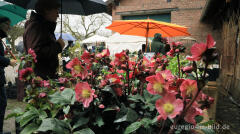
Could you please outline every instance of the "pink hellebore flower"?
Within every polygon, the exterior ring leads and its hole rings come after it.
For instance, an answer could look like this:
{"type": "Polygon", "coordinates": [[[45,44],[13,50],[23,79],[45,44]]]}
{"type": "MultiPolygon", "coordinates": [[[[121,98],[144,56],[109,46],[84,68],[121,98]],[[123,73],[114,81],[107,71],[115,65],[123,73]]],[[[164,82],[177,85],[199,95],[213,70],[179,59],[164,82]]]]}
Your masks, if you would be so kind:
{"type": "Polygon", "coordinates": [[[157,117],[160,119],[161,118],[165,120],[167,119],[167,117],[171,118],[175,118],[176,116],[176,115],[180,114],[181,110],[182,112],[183,106],[183,101],[180,99],[176,99],[175,94],[169,93],[167,93],[167,94],[163,96],[164,97],[156,101],[156,108],[159,113],[161,117],[157,117]]]}
{"type": "Polygon", "coordinates": [[[33,73],[33,69],[29,67],[21,70],[20,70],[19,74],[20,72],[19,79],[23,81],[30,79],[28,77],[33,73]]]}
{"type": "Polygon", "coordinates": [[[196,43],[192,46],[190,51],[191,51],[192,56],[191,57],[187,57],[188,60],[193,61],[199,61],[202,57],[202,56],[206,50],[211,48],[214,47],[214,46],[216,43],[211,35],[208,35],[207,37],[207,41],[206,45],[205,43],[196,43]]]}
{"type": "Polygon", "coordinates": [[[147,86],[147,89],[149,93],[154,95],[157,94],[162,94],[166,92],[163,90],[168,89],[168,85],[165,81],[161,73],[157,73],[156,75],[153,75],[146,78],[146,82],[147,81],[149,82],[147,86]]]}
{"type": "Polygon", "coordinates": [[[98,107],[101,109],[104,109],[106,107],[102,104],[101,103],[98,107]]]}
{"type": "Polygon", "coordinates": [[[84,51],[84,52],[81,57],[82,60],[84,60],[84,62],[89,64],[90,62],[91,64],[91,57],[92,57],[90,53],[88,51],[84,51]]]}
{"type": "Polygon", "coordinates": [[[35,51],[30,48],[28,51],[28,55],[29,53],[33,58],[35,63],[37,63],[37,59],[36,58],[37,56],[35,52],[33,52],[35,51]]]}
{"type": "Polygon", "coordinates": [[[189,79],[185,79],[182,83],[180,87],[182,97],[185,98],[187,96],[192,96],[190,95],[194,96],[197,92],[198,88],[197,87],[197,81],[189,79]]]}
{"type": "Polygon", "coordinates": [[[123,51],[120,53],[115,54],[114,66],[115,65],[120,66],[125,63],[126,63],[127,59],[128,61],[128,56],[127,56],[125,51],[123,51]]]}
{"type": "Polygon", "coordinates": [[[165,70],[160,72],[162,76],[165,80],[173,80],[174,78],[174,77],[171,72],[170,70],[165,70]]]}
{"type": "Polygon", "coordinates": [[[63,91],[65,88],[66,87],[60,87],[60,91],[63,91]]]}
{"type": "Polygon", "coordinates": [[[44,80],[43,82],[43,86],[49,88],[50,86],[50,85],[49,81],[44,80]]]}
{"type": "Polygon", "coordinates": [[[86,108],[90,106],[89,105],[93,100],[95,90],[93,90],[91,89],[89,84],[86,82],[80,82],[79,84],[78,82],[75,88],[76,99],[78,102],[82,102],[84,107],[86,108]]]}
{"type": "Polygon", "coordinates": [[[43,92],[39,94],[38,97],[38,98],[42,98],[46,97],[46,93],[43,92]]]}
{"type": "Polygon", "coordinates": [[[188,110],[185,116],[184,115],[184,120],[188,122],[189,123],[196,125],[195,117],[198,115],[203,115],[203,111],[199,108],[198,108],[197,104],[198,105],[195,101],[193,104],[188,110]]]}
{"type": "Polygon", "coordinates": [[[96,57],[99,58],[107,57],[111,54],[110,53],[109,49],[104,49],[102,52],[97,54],[96,57]]]}
{"type": "Polygon", "coordinates": [[[81,65],[81,60],[80,62],[78,58],[74,58],[73,60],[69,62],[66,66],[66,68],[71,69],[71,74],[75,77],[79,76],[82,80],[83,79],[87,77],[88,73],[86,69],[81,65]]]}

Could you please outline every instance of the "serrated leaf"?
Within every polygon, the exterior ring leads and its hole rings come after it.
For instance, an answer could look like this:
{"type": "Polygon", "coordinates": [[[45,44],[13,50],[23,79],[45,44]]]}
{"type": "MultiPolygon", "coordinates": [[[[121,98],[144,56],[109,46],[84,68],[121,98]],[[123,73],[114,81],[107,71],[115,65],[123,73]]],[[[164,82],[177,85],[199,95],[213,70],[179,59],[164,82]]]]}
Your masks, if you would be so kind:
{"type": "Polygon", "coordinates": [[[79,131],[74,132],[73,134],[95,134],[90,128],[86,128],[84,129],[83,129],[79,131]]]}
{"type": "Polygon", "coordinates": [[[31,134],[36,131],[37,131],[37,130],[39,126],[40,125],[34,124],[36,123],[32,123],[30,124],[25,127],[24,128],[21,132],[20,134],[31,134]]]}
{"type": "Polygon", "coordinates": [[[142,123],[140,122],[135,122],[133,123],[129,126],[128,126],[124,132],[124,134],[129,134],[133,132],[134,132],[141,127],[142,123]]]}

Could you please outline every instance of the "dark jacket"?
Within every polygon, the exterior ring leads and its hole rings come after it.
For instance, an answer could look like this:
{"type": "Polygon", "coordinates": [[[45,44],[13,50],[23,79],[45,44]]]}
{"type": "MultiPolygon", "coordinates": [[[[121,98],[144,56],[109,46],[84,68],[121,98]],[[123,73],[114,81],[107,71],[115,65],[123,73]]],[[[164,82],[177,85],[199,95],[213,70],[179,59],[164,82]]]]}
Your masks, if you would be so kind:
{"type": "MultiPolygon", "coordinates": [[[[2,43],[0,40],[0,86],[2,86],[6,83],[5,78],[4,68],[8,66],[10,64],[10,60],[8,58],[4,57],[4,48],[2,43]]],[[[0,31],[0,37],[3,38],[7,35],[1,30],[0,31]]]]}
{"type": "Polygon", "coordinates": [[[44,17],[34,12],[32,12],[29,20],[26,22],[25,27],[25,31],[23,36],[24,48],[26,53],[31,48],[34,50],[37,56],[37,62],[34,69],[35,74],[43,78],[44,79],[53,78],[51,79],[57,78],[57,74],[56,74],[59,63],[58,59],[58,55],[62,50],[61,46],[56,40],[54,33],[56,27],[56,23],[51,22],[47,21],[44,17]]]}
{"type": "MultiPolygon", "coordinates": [[[[166,54],[165,45],[161,40],[162,40],[161,34],[157,33],[154,35],[154,38],[151,44],[151,52],[154,52],[155,54],[160,53],[164,55],[166,54]]],[[[147,49],[149,52],[149,47],[147,49]]]]}

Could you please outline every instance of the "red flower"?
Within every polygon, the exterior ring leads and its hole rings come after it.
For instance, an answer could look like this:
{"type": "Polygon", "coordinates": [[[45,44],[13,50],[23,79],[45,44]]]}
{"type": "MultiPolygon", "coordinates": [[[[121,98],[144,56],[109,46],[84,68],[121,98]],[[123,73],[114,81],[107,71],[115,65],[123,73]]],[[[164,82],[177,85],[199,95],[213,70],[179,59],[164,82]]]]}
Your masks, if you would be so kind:
{"type": "Polygon", "coordinates": [[[62,77],[57,80],[62,84],[64,84],[68,82],[68,79],[66,78],[62,78],[62,77]]]}
{"type": "Polygon", "coordinates": [[[147,86],[147,89],[149,93],[154,95],[155,94],[161,94],[165,93],[165,90],[168,89],[168,85],[165,81],[161,73],[157,73],[156,75],[150,76],[146,78],[146,82],[147,81],[149,82],[147,86]]]}
{"type": "Polygon", "coordinates": [[[168,53],[167,51],[167,55],[171,56],[169,57],[174,57],[174,54],[175,52],[172,48],[168,53]]]}
{"type": "Polygon", "coordinates": [[[39,94],[38,97],[38,98],[42,98],[46,97],[46,93],[43,92],[39,94]]]}
{"type": "Polygon", "coordinates": [[[43,82],[43,86],[49,88],[50,88],[50,84],[49,81],[44,80],[43,82]]]}
{"type": "Polygon", "coordinates": [[[198,115],[203,115],[203,111],[199,108],[198,109],[198,105],[195,101],[193,104],[188,110],[185,116],[184,115],[184,120],[188,122],[189,123],[196,125],[196,122],[195,117],[198,115]]]}
{"type": "Polygon", "coordinates": [[[33,72],[32,68],[29,67],[21,70],[20,69],[20,74],[19,79],[23,81],[31,79],[30,78],[30,76],[33,72]]]}
{"type": "Polygon", "coordinates": [[[99,58],[108,57],[110,54],[109,49],[104,49],[102,52],[97,54],[96,57],[99,58]]]}
{"type": "Polygon", "coordinates": [[[176,117],[176,115],[180,114],[181,110],[182,112],[183,106],[183,101],[180,99],[176,99],[175,94],[167,93],[167,94],[163,96],[164,97],[156,101],[156,108],[159,113],[160,113],[160,117],[157,118],[161,118],[165,120],[167,119],[167,117],[171,118],[171,119],[176,117]]]}
{"type": "Polygon", "coordinates": [[[183,69],[183,72],[190,72],[188,73],[192,72],[193,68],[192,66],[185,66],[187,67],[183,67],[182,71],[183,69]]]}
{"type": "Polygon", "coordinates": [[[73,60],[69,62],[66,66],[66,68],[71,69],[71,73],[74,77],[78,77],[78,76],[82,79],[86,78],[88,74],[87,70],[81,65],[81,60],[80,62],[78,58],[74,58],[73,60]]]}
{"type": "Polygon", "coordinates": [[[117,96],[122,96],[123,94],[122,89],[118,87],[114,88],[113,88],[115,93],[116,93],[117,96]]]}
{"type": "Polygon", "coordinates": [[[60,87],[60,91],[63,91],[65,88],[66,87],[60,87]]]}
{"type": "Polygon", "coordinates": [[[106,80],[107,78],[109,82],[115,84],[122,84],[122,83],[119,76],[116,74],[109,74],[106,76],[106,80]]]}
{"type": "Polygon", "coordinates": [[[165,80],[170,80],[174,79],[174,77],[171,72],[170,70],[165,70],[160,72],[162,76],[165,80]]]}
{"type": "Polygon", "coordinates": [[[33,57],[35,64],[37,61],[36,57],[37,57],[35,52],[33,52],[35,51],[30,48],[28,51],[28,55],[29,54],[33,57]]]}
{"type": "Polygon", "coordinates": [[[91,64],[91,57],[92,57],[90,53],[88,51],[84,51],[84,52],[81,57],[82,60],[84,60],[84,62],[89,64],[90,62],[91,64]]]}
{"type": "Polygon", "coordinates": [[[127,59],[128,61],[128,56],[127,56],[125,51],[123,51],[120,53],[115,54],[114,66],[115,65],[120,66],[125,63],[126,63],[127,59]]]}
{"type": "Polygon", "coordinates": [[[191,52],[192,56],[191,57],[187,57],[188,60],[193,61],[199,61],[202,57],[202,56],[206,50],[211,48],[214,47],[214,46],[216,43],[211,35],[208,35],[207,40],[207,44],[203,43],[195,43],[191,48],[191,52]]]}
{"type": "Polygon", "coordinates": [[[80,82],[79,84],[78,82],[75,88],[76,99],[78,102],[82,102],[84,107],[89,107],[89,104],[92,102],[94,95],[95,90],[93,90],[91,89],[89,84],[86,82],[80,82]]]}
{"type": "Polygon", "coordinates": [[[98,107],[101,109],[104,109],[106,107],[102,104],[101,103],[98,107]]]}
{"type": "Polygon", "coordinates": [[[192,96],[190,95],[194,96],[197,92],[198,88],[197,87],[197,81],[188,79],[187,79],[183,81],[180,87],[182,97],[185,98],[187,96],[192,96]]]}
{"type": "Polygon", "coordinates": [[[148,67],[150,64],[150,62],[144,55],[142,65],[145,65],[143,66],[148,67]]]}

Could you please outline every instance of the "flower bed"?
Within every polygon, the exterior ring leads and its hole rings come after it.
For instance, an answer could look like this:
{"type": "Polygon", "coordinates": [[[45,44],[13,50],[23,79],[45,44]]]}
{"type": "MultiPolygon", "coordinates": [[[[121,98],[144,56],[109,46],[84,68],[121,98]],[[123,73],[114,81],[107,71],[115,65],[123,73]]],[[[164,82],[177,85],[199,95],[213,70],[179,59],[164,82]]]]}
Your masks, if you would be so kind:
{"type": "MultiPolygon", "coordinates": [[[[113,61],[109,56],[110,54],[107,48],[103,52],[97,54],[85,52],[79,57],[72,59],[66,66],[72,72],[62,74],[58,80],[43,80],[39,77],[35,76],[32,69],[36,61],[36,56],[32,50],[22,60],[22,65],[27,63],[29,67],[25,68],[20,71],[20,79],[28,83],[26,90],[27,95],[24,100],[29,103],[24,112],[15,112],[10,116],[15,116],[17,121],[23,129],[21,134],[29,134],[33,132],[42,133],[81,134],[128,134],[133,133],[137,134],[182,133],[194,133],[196,129],[192,127],[194,129],[179,128],[178,125],[191,126],[203,126],[212,123],[212,121],[199,124],[203,118],[203,114],[202,110],[208,108],[214,99],[202,93],[202,90],[205,84],[207,67],[216,57],[213,47],[215,43],[211,36],[208,36],[207,43],[194,44],[191,49],[192,56],[187,58],[190,61],[181,62],[180,54],[184,52],[184,47],[180,42],[170,44],[171,49],[168,53],[169,56],[161,55],[156,55],[150,60],[140,54],[136,60],[130,60],[128,51],[123,51],[115,55],[113,61]],[[199,72],[196,62],[202,58],[205,65],[205,71],[199,72]],[[176,57],[176,66],[170,65],[172,57],[176,57]],[[187,64],[190,64],[186,67],[183,67],[187,64]]],[[[211,130],[203,129],[203,131],[214,132],[211,130]]]]}

